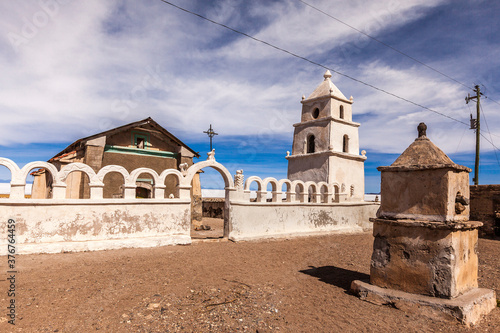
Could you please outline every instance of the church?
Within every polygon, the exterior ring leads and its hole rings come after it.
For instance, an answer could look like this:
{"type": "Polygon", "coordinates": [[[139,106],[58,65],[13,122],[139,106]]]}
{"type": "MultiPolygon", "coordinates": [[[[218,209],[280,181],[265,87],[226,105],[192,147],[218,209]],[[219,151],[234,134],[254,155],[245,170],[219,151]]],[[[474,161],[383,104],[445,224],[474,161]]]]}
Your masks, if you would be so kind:
{"type": "Polygon", "coordinates": [[[352,111],[353,97],[347,99],[343,94],[331,81],[331,73],[327,70],[324,76],[324,80],[311,94],[308,98],[302,97],[302,106],[301,121],[293,125],[294,130],[292,154],[287,156],[288,162],[288,180],[296,180],[322,182],[336,184],[336,201],[364,201],[364,163],[366,159],[366,151],[359,152],[359,140],[358,131],[360,124],[352,121],[352,111]]]}
{"type": "MultiPolygon", "coordinates": [[[[87,163],[95,172],[108,165],[120,165],[130,172],[137,168],[144,167],[152,169],[159,174],[166,169],[177,169],[186,168],[193,164],[193,158],[198,158],[199,154],[149,117],[145,119],[131,123],[77,140],[49,160],[59,170],[65,165],[75,162],[87,163]]],[[[66,198],[71,199],[90,198],[90,192],[88,176],[84,173],[73,172],[67,178],[66,198]]],[[[32,199],[51,198],[52,186],[52,180],[44,168],[32,173],[34,179],[32,199]]],[[[103,198],[123,198],[123,175],[118,173],[110,173],[104,179],[103,198]]],[[[140,176],[136,183],[136,198],[152,198],[154,194],[153,188],[154,182],[150,175],[146,174],[140,176]]],[[[178,197],[177,190],[177,182],[175,177],[167,177],[165,184],[165,198],[178,197]]],[[[201,199],[201,192],[199,175],[196,175],[193,181],[192,195],[196,201],[201,199]]]]}

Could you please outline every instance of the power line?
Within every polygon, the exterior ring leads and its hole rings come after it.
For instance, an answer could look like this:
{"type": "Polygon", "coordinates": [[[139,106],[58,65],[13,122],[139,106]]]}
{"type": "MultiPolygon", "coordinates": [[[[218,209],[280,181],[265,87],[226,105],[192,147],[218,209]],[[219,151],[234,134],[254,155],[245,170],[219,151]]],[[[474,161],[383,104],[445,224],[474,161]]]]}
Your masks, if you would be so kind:
{"type": "Polygon", "coordinates": [[[372,36],[358,29],[322,10],[302,0],[298,0],[298,1],[311,8],[333,19],[342,24],[375,41],[412,60],[443,76],[469,89],[473,89],[471,87],[442,72],[413,57],[372,36]]]}
{"type": "Polygon", "coordinates": [[[349,75],[345,74],[319,63],[299,55],[270,43],[233,28],[221,23],[215,21],[200,14],[191,11],[165,0],[159,0],[162,2],[180,10],[198,17],[214,24],[225,28],[233,32],[241,35],[285,53],[302,60],[331,71],[337,74],[381,92],[429,111],[463,124],[469,126],[467,123],[422,105],[378,87],[355,78],[349,75]]]}
{"type": "MultiPolygon", "coordinates": [[[[346,26],[371,39],[384,46],[389,48],[394,51],[416,62],[439,74],[467,88],[472,89],[467,85],[444,73],[411,56],[380,40],[351,25],[328,13],[302,0],[298,0],[298,1],[311,8],[325,15],[346,26]]],[[[484,97],[499,105],[500,105],[500,102],[486,96],[484,97]]],[[[491,137],[491,133],[488,127],[488,131],[491,137]]],[[[483,116],[486,120],[484,111],[483,112],[483,116]]]]}
{"type": "Polygon", "coordinates": [[[488,133],[490,134],[490,137],[491,141],[489,141],[495,149],[494,149],[496,160],[497,158],[497,162],[499,165],[500,167],[500,161],[499,159],[496,151],[497,150],[499,150],[493,143],[493,139],[491,135],[484,111],[482,107],[482,105],[480,105],[482,115],[486,125],[488,133]]]}

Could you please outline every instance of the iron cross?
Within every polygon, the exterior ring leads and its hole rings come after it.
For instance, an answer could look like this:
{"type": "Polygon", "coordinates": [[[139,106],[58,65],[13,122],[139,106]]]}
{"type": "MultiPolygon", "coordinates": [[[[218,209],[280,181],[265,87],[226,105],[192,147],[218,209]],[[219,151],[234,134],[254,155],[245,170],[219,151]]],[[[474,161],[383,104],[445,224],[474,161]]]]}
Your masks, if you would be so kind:
{"type": "Polygon", "coordinates": [[[210,137],[210,151],[212,151],[212,138],[216,135],[218,135],[218,133],[214,132],[212,128],[212,126],[210,123],[210,128],[206,131],[202,132],[205,133],[210,137]]]}

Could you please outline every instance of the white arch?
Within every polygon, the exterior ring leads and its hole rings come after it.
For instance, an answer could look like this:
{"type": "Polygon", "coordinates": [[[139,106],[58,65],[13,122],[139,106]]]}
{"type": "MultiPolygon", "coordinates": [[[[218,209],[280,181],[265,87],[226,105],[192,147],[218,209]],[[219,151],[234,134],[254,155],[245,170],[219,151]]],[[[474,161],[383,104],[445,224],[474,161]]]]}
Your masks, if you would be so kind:
{"type": "Polygon", "coordinates": [[[278,187],[280,191],[282,190],[283,186],[283,184],[287,184],[287,191],[292,192],[292,181],[291,181],[288,179],[281,179],[278,183],[278,187]]]}
{"type": "Polygon", "coordinates": [[[307,193],[307,190],[306,185],[303,181],[299,180],[296,180],[292,182],[292,185],[291,192],[295,194],[295,201],[302,202],[306,201],[305,200],[305,198],[304,198],[307,193]],[[297,193],[296,190],[297,185],[300,185],[302,189],[301,188],[301,192],[297,193]]]}
{"type": "Polygon", "coordinates": [[[182,185],[187,187],[191,185],[192,180],[198,171],[206,167],[211,167],[219,172],[222,176],[224,180],[226,188],[234,189],[234,182],[232,176],[228,170],[221,164],[215,161],[215,158],[210,160],[203,161],[194,164],[187,169],[186,174],[182,179],[182,185]]]}
{"type": "Polygon", "coordinates": [[[183,178],[183,177],[182,173],[178,170],[174,169],[166,169],[161,173],[159,177],[160,181],[160,184],[164,184],[167,176],[172,175],[173,175],[177,176],[178,182],[180,185],[183,178]]]}
{"type": "Polygon", "coordinates": [[[262,191],[263,189],[265,192],[265,188],[263,188],[263,182],[261,178],[257,176],[250,176],[245,182],[244,190],[249,192],[251,183],[254,181],[258,184],[258,191],[262,191]]]}
{"type": "Polygon", "coordinates": [[[98,179],[102,182],[103,182],[106,175],[113,172],[120,173],[123,177],[124,181],[124,185],[125,184],[130,176],[129,172],[122,166],[114,165],[107,165],[99,170],[97,174],[98,179]]]}
{"type": "Polygon", "coordinates": [[[330,192],[330,187],[326,182],[322,181],[317,183],[318,192],[321,192],[321,190],[324,186],[325,188],[326,186],[327,192],[330,192]]]}
{"type": "Polygon", "coordinates": [[[306,187],[305,183],[303,181],[299,180],[294,180],[296,181],[292,181],[292,191],[295,191],[295,189],[297,185],[301,185],[302,186],[302,190],[305,191],[306,187]]]}
{"type": "Polygon", "coordinates": [[[43,168],[49,171],[50,172],[55,185],[64,185],[64,180],[62,183],[61,181],[58,177],[58,171],[56,167],[52,164],[47,162],[39,161],[35,161],[27,164],[22,168],[19,174],[20,174],[20,179],[18,179],[21,183],[26,182],[26,179],[28,175],[29,171],[35,168],[43,168]]]}
{"type": "Polygon", "coordinates": [[[126,180],[126,185],[133,186],[137,185],[136,184],[137,179],[141,173],[146,173],[152,176],[154,180],[154,184],[155,186],[160,185],[159,176],[156,171],[153,170],[149,168],[141,167],[134,170],[130,173],[130,177],[126,180]]]}
{"type": "Polygon", "coordinates": [[[305,188],[304,192],[308,192],[311,187],[312,189],[314,194],[318,193],[318,187],[316,183],[312,181],[309,181],[305,182],[305,188]]]}
{"type": "Polygon", "coordinates": [[[332,194],[329,184],[323,181],[321,181],[317,183],[318,189],[318,193],[320,196],[320,202],[324,203],[328,203],[330,200],[332,194]],[[326,191],[322,192],[323,189],[326,189],[326,191]]]}
{"type": "Polygon", "coordinates": [[[6,167],[10,170],[11,174],[11,183],[14,183],[21,179],[17,179],[20,177],[21,170],[17,164],[13,161],[7,158],[0,158],[0,165],[2,165],[6,167]]]}
{"type": "Polygon", "coordinates": [[[267,186],[270,182],[273,186],[272,191],[281,191],[281,188],[278,187],[279,183],[278,180],[273,177],[268,177],[262,180],[262,182],[263,190],[267,190],[267,186]]]}
{"type": "Polygon", "coordinates": [[[104,185],[92,168],[86,164],[78,162],[74,162],[69,164],[62,167],[57,176],[59,181],[65,183],[67,178],[71,172],[78,171],[85,172],[88,176],[90,181],[88,186],[104,186],[104,185]]]}

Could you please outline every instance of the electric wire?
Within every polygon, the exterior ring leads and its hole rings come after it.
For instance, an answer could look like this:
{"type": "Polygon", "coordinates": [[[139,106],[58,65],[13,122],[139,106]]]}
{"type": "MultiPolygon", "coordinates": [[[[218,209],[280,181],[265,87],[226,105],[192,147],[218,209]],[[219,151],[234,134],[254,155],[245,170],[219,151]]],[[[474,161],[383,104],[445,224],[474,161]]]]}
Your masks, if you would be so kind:
{"type": "Polygon", "coordinates": [[[497,162],[499,165],[500,167],[500,161],[496,150],[500,150],[494,145],[493,141],[493,137],[492,139],[491,133],[489,129],[488,123],[486,119],[486,117],[482,106],[480,103],[480,107],[481,113],[485,122],[487,129],[487,130],[490,135],[490,137],[491,141],[489,141],[495,149],[494,149],[496,160],[497,158],[497,162]]]}
{"type": "Polygon", "coordinates": [[[416,62],[439,74],[467,88],[472,89],[471,87],[444,73],[411,56],[372,36],[343,21],[320,9],[302,0],[298,0],[298,1],[311,8],[327,16],[348,27],[369,38],[384,46],[389,48],[394,51],[416,62]]]}
{"type": "Polygon", "coordinates": [[[469,128],[465,127],[464,126],[464,130],[458,144],[456,149],[455,154],[457,153],[459,149],[464,136],[466,131],[469,128]]]}
{"type": "MultiPolygon", "coordinates": [[[[449,79],[469,89],[473,90],[471,87],[440,71],[435,68],[430,66],[423,62],[384,42],[347,23],[317,7],[314,6],[305,1],[301,0],[296,0],[307,6],[319,12],[340,23],[350,28],[380,44],[408,58],[449,79]]],[[[500,103],[493,99],[486,96],[484,97],[499,105],[500,103]]],[[[491,137],[491,133],[488,127],[488,132],[491,137]]],[[[483,115],[484,117],[484,110],[483,115]]]]}
{"type": "Polygon", "coordinates": [[[469,127],[469,124],[445,114],[400,96],[378,87],[355,78],[312,60],[265,41],[233,28],[226,25],[184,8],[165,0],[159,0],[162,2],[178,9],[207,21],[241,35],[263,44],[292,56],[310,63],[317,66],[331,71],[337,74],[381,92],[426,110],[463,124],[469,127]]]}

